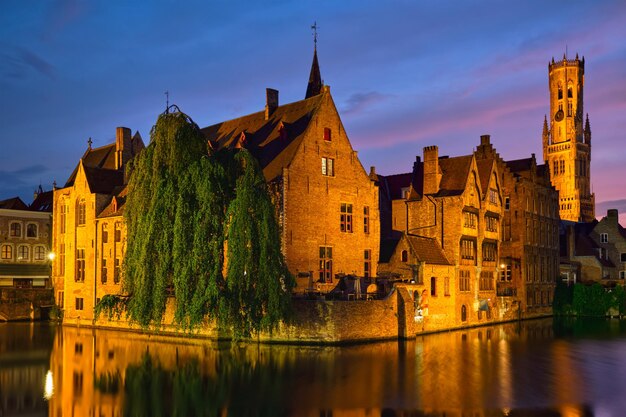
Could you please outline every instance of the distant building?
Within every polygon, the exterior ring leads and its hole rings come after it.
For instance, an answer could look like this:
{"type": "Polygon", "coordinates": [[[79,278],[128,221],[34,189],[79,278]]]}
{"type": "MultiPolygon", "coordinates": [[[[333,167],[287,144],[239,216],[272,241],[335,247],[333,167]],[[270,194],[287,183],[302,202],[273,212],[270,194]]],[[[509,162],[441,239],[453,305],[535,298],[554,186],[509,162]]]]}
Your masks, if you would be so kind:
{"type": "Polygon", "coordinates": [[[572,283],[580,282],[585,283],[591,283],[598,282],[605,286],[610,287],[617,285],[624,285],[626,277],[626,229],[618,223],[618,211],[611,208],[601,220],[587,223],[581,223],[563,222],[561,226],[561,260],[560,265],[561,277],[565,282],[572,283]]]}
{"type": "Polygon", "coordinates": [[[595,197],[590,188],[591,132],[588,115],[583,123],[584,57],[580,60],[577,54],[575,60],[569,60],[564,56],[562,61],[552,61],[549,65],[550,119],[544,117],[543,136],[543,160],[551,171],[551,182],[559,193],[559,203],[560,219],[577,222],[588,222],[595,219],[595,197]]]}

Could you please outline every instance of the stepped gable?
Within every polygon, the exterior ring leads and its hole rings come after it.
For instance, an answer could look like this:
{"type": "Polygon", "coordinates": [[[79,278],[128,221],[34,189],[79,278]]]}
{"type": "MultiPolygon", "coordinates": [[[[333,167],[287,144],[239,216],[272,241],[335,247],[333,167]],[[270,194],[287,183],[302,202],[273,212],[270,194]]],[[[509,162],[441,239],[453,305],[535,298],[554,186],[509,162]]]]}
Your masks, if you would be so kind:
{"type": "Polygon", "coordinates": [[[321,104],[326,92],[307,99],[276,107],[269,117],[262,111],[200,129],[215,149],[244,147],[249,150],[259,162],[263,171],[266,181],[271,181],[282,174],[283,168],[288,167],[305,135],[313,116],[321,104]]]}
{"type": "Polygon", "coordinates": [[[420,262],[425,262],[426,264],[453,265],[447,258],[440,245],[436,239],[425,237],[410,235],[407,236],[408,241],[412,248],[415,255],[420,262]]]}
{"type": "Polygon", "coordinates": [[[28,210],[28,206],[18,197],[15,197],[11,198],[0,201],[0,209],[21,210],[28,210]]]}
{"type": "Polygon", "coordinates": [[[439,189],[437,196],[448,196],[459,195],[463,193],[465,189],[472,161],[472,155],[465,156],[462,156],[450,158],[445,157],[439,158],[439,166],[442,172],[442,176],[439,189]]]}

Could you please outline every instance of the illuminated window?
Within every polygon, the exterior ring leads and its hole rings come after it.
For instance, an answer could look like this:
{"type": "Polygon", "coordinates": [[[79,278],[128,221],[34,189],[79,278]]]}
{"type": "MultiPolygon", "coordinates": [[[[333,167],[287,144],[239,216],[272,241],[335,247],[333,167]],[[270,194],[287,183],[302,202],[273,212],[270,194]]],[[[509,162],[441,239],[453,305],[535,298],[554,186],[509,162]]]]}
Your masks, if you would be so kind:
{"type": "Polygon", "coordinates": [[[319,246],[319,280],[322,282],[332,282],[332,247],[328,246],[319,246]]]}
{"type": "Polygon", "coordinates": [[[352,222],[352,204],[343,203],[341,204],[340,223],[340,228],[341,232],[353,233],[352,222]]]}
{"type": "Polygon", "coordinates": [[[474,264],[476,259],[476,245],[474,240],[468,239],[461,239],[460,246],[461,244],[461,257],[464,264],[474,264]]]}
{"type": "Polygon", "coordinates": [[[371,276],[371,249],[365,249],[364,252],[364,277],[367,277],[366,278],[371,276]]]}
{"type": "Polygon", "coordinates": [[[476,229],[477,225],[477,216],[475,213],[467,211],[463,211],[464,227],[474,229],[476,229]]]}
{"type": "Polygon", "coordinates": [[[334,176],[334,161],[332,158],[322,157],[321,160],[321,165],[322,175],[325,176],[334,176]]]}
{"type": "Polygon", "coordinates": [[[2,245],[1,252],[1,259],[10,260],[13,258],[13,248],[11,245],[5,244],[6,245],[2,245]]]}
{"type": "Polygon", "coordinates": [[[24,261],[28,261],[30,258],[30,249],[28,246],[24,245],[20,245],[18,248],[17,256],[18,254],[18,260],[24,261]]]}
{"type": "Polygon", "coordinates": [[[490,262],[495,262],[497,258],[497,244],[493,242],[484,242],[483,245],[482,249],[483,261],[490,262]]]}
{"type": "Polygon", "coordinates": [[[480,275],[479,284],[479,291],[491,291],[494,289],[492,272],[486,271],[481,271],[480,275]]]}
{"type": "Polygon", "coordinates": [[[511,266],[512,265],[508,264],[501,269],[500,274],[500,281],[511,281],[512,277],[511,272],[511,266]]]}
{"type": "Polygon", "coordinates": [[[75,282],[84,282],[85,274],[85,249],[76,249],[76,259],[75,282]]]}
{"type": "Polygon", "coordinates": [[[492,232],[497,232],[498,230],[498,220],[496,217],[490,216],[485,216],[486,224],[486,230],[492,232]]]}
{"type": "Polygon", "coordinates": [[[34,248],[34,260],[39,261],[45,260],[46,254],[46,248],[43,246],[39,245],[34,248]]]}

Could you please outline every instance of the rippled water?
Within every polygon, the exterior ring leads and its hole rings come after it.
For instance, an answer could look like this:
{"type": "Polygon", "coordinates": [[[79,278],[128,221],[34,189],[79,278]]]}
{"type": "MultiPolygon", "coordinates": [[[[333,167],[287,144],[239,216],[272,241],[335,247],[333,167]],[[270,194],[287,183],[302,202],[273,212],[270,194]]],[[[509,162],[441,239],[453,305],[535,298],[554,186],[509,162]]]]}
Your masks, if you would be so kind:
{"type": "Polygon", "coordinates": [[[531,321],[424,336],[409,342],[391,342],[339,347],[264,345],[217,343],[191,338],[179,339],[122,332],[26,323],[0,324],[0,416],[27,415],[74,416],[223,416],[227,415],[352,416],[626,416],[626,323],[614,320],[584,320],[555,323],[550,319],[531,321]]]}

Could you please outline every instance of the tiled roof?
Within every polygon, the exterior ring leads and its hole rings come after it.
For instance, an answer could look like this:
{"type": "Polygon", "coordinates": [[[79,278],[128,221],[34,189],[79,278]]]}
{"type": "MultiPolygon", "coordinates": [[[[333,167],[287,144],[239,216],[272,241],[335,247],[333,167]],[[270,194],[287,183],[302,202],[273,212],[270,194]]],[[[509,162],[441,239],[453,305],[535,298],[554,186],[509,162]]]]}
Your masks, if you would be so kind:
{"type": "Polygon", "coordinates": [[[524,158],[522,159],[506,161],[505,162],[506,164],[513,173],[518,173],[524,171],[530,171],[532,164],[532,158],[524,158]]]}
{"type": "Polygon", "coordinates": [[[11,198],[0,201],[0,209],[23,210],[28,210],[28,206],[18,197],[15,197],[11,198]]]}
{"type": "Polygon", "coordinates": [[[440,189],[437,195],[440,196],[447,196],[460,194],[464,191],[467,181],[472,159],[472,155],[468,155],[466,156],[462,156],[450,158],[439,158],[439,166],[442,172],[442,176],[440,184],[440,189]]]}
{"type": "Polygon", "coordinates": [[[124,174],[122,171],[84,166],[85,175],[91,192],[99,194],[111,194],[114,189],[119,186],[122,186],[124,182],[124,174]]]}
{"type": "Polygon", "coordinates": [[[282,174],[282,169],[289,165],[299,146],[314,114],[326,96],[326,92],[307,99],[277,107],[267,120],[263,111],[213,125],[201,130],[217,149],[238,147],[243,136],[245,140],[243,146],[251,152],[259,162],[268,182],[282,174]]]}
{"type": "Polygon", "coordinates": [[[101,212],[98,216],[99,218],[108,217],[118,216],[123,215],[128,189],[126,186],[120,186],[113,190],[113,196],[105,208],[101,212]]]}
{"type": "Polygon", "coordinates": [[[408,236],[408,241],[419,261],[424,262],[427,264],[452,265],[445,255],[439,243],[436,239],[424,237],[412,236],[408,236]]]}
{"type": "Polygon", "coordinates": [[[52,212],[53,206],[53,191],[48,191],[46,192],[40,192],[37,196],[33,202],[28,208],[33,211],[46,212],[52,212]]]}

